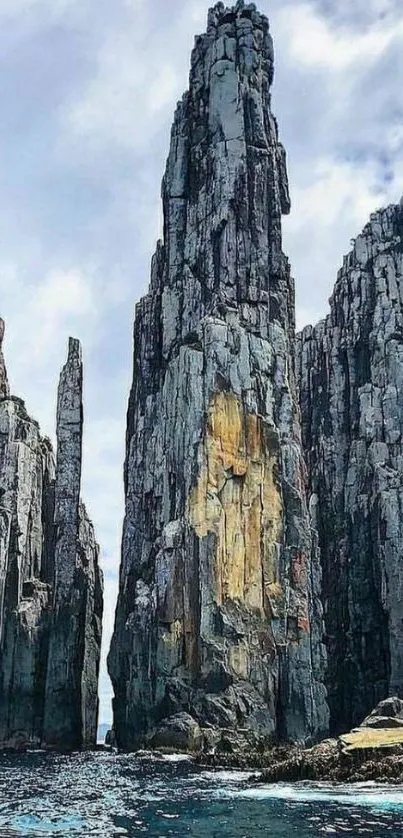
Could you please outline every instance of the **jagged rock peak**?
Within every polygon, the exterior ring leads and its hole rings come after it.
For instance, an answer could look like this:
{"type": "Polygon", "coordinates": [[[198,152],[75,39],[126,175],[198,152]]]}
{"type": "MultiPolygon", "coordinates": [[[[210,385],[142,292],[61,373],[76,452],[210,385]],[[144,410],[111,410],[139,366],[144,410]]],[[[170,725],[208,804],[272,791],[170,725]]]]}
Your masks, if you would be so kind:
{"type": "MultiPolygon", "coordinates": [[[[239,2],[236,5],[227,7],[222,3],[218,3],[208,11],[207,31],[205,36],[196,36],[195,41],[197,45],[200,38],[211,36],[216,29],[225,26],[228,31],[234,31],[229,28],[235,26],[242,36],[244,32],[252,29],[261,29],[266,35],[269,31],[269,22],[266,16],[257,11],[255,3],[247,4],[239,2]]],[[[271,37],[264,45],[267,49],[267,57],[273,60],[273,51],[271,37]]]]}
{"type": "Polygon", "coordinates": [[[47,689],[44,720],[44,728],[47,744],[59,745],[92,744],[96,733],[97,705],[97,687],[101,633],[102,603],[102,577],[98,564],[99,549],[95,539],[92,525],[80,500],[82,458],[83,406],[82,402],[83,372],[81,346],[78,340],[70,338],[67,359],[60,376],[57,407],[57,452],[54,491],[54,518],[55,532],[54,555],[55,581],[53,597],[53,610],[48,659],[47,689]]]}
{"type": "Polygon", "coordinates": [[[394,694],[403,697],[403,632],[401,592],[403,584],[402,562],[403,536],[403,206],[396,204],[374,212],[361,233],[355,238],[351,252],[344,257],[330,302],[330,314],[315,327],[306,327],[300,334],[298,360],[303,439],[307,462],[314,524],[318,529],[323,571],[323,593],[329,665],[327,674],[332,727],[337,733],[359,723],[378,701],[394,694]]]}
{"type": "Polygon", "coordinates": [[[153,259],[149,293],[137,304],[134,331],[134,375],[128,410],[125,473],[126,502],[119,595],[114,633],[108,664],[114,687],[114,727],[119,747],[136,748],[158,729],[167,738],[187,713],[190,727],[249,728],[266,738],[307,739],[327,730],[327,711],[323,678],[322,614],[318,594],[320,576],[318,556],[309,525],[294,375],[294,285],[281,245],[281,214],[290,210],[285,155],[270,107],[270,87],[273,76],[273,50],[267,22],[251,5],[238,4],[230,10],[219,4],[210,12],[207,33],[197,38],[192,56],[189,89],[176,110],[163,186],[164,234],[153,259]]]}
{"type": "Polygon", "coordinates": [[[82,460],[83,409],[82,399],[83,379],[82,351],[80,342],[70,336],[68,344],[68,355],[66,363],[61,372],[58,391],[56,437],[57,441],[56,475],[55,486],[55,524],[60,530],[56,536],[55,568],[56,574],[56,596],[71,597],[70,587],[74,578],[76,562],[76,552],[82,460]]]}
{"type": "Polygon", "coordinates": [[[21,398],[0,399],[0,747],[55,746],[68,749],[96,743],[97,697],[101,636],[102,604],[102,576],[98,563],[98,550],[92,525],[79,498],[81,469],[82,389],[81,349],[79,342],[70,339],[67,363],[61,373],[58,397],[57,426],[57,467],[49,439],[41,437],[38,424],[29,417],[21,398]]]}
{"type": "Polygon", "coordinates": [[[82,365],[82,349],[80,341],[77,339],[69,336],[68,345],[68,355],[66,363],[66,366],[74,364],[82,365]]]}
{"type": "MultiPolygon", "coordinates": [[[[230,307],[241,305],[240,316],[247,323],[254,320],[257,330],[267,335],[267,320],[278,321],[288,337],[294,330],[294,289],[287,260],[281,249],[281,216],[290,209],[285,150],[279,141],[276,121],[270,109],[270,88],[273,77],[273,50],[267,22],[256,12],[251,12],[253,19],[242,17],[239,5],[231,11],[232,18],[226,22],[224,8],[218,7],[212,14],[216,23],[207,34],[198,37],[192,56],[189,89],[176,109],[168,159],[162,185],[164,220],[163,243],[159,243],[152,264],[151,292],[164,293],[162,316],[163,355],[167,360],[185,337],[197,329],[203,315],[226,316],[230,307]]],[[[147,304],[141,300],[139,311],[147,304]]]]}
{"type": "Polygon", "coordinates": [[[265,28],[267,32],[269,28],[269,23],[266,16],[257,11],[255,3],[246,3],[241,0],[239,0],[234,6],[227,7],[224,3],[219,2],[209,10],[208,17],[207,34],[211,33],[212,29],[225,24],[233,24],[245,19],[251,21],[254,26],[265,28]]]}
{"type": "Polygon", "coordinates": [[[4,399],[9,398],[10,394],[10,390],[7,375],[7,371],[6,367],[2,348],[5,330],[5,324],[4,320],[0,317],[0,399],[4,399]]]}

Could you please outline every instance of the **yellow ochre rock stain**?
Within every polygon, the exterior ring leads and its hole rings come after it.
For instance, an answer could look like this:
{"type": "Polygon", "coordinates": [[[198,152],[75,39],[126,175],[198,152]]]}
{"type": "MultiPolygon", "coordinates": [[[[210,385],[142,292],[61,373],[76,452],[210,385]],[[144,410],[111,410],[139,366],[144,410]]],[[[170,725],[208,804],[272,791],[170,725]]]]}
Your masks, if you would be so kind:
{"type": "Polygon", "coordinates": [[[197,535],[203,537],[210,533],[216,534],[216,554],[214,558],[215,599],[219,606],[229,598],[241,600],[250,607],[263,609],[269,601],[273,616],[280,616],[285,598],[278,577],[278,545],[282,543],[283,511],[281,491],[276,478],[279,462],[277,435],[259,416],[247,412],[238,398],[230,392],[218,392],[211,399],[203,444],[204,461],[196,484],[189,499],[189,519],[197,535]]]}

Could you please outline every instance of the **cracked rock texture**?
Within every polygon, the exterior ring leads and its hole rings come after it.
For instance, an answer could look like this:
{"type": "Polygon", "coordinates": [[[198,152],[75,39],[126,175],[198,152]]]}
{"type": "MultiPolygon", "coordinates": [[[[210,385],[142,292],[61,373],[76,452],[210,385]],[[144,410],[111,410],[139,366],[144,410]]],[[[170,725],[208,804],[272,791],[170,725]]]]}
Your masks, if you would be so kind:
{"type": "Polygon", "coordinates": [[[330,303],[330,314],[314,328],[306,327],[299,338],[299,367],[303,437],[309,474],[313,522],[318,531],[323,570],[323,599],[325,614],[328,655],[327,679],[332,729],[336,732],[348,729],[362,720],[379,701],[389,695],[403,697],[403,276],[403,207],[398,204],[374,213],[343,263],[330,303]]]}
{"type": "MultiPolygon", "coordinates": [[[[0,747],[24,747],[28,745],[56,746],[67,748],[96,744],[97,696],[102,610],[102,579],[98,564],[98,551],[92,525],[79,498],[81,470],[82,406],[82,368],[79,342],[70,339],[68,359],[61,376],[58,401],[57,430],[58,449],[56,463],[49,440],[42,438],[37,423],[28,415],[22,400],[10,395],[3,356],[0,350],[0,747]]],[[[4,324],[1,320],[0,338],[4,337],[4,324]]]]}
{"type": "Polygon", "coordinates": [[[328,716],[323,676],[325,662],[320,599],[320,564],[307,509],[294,374],[294,288],[287,259],[281,249],[281,214],[290,211],[285,155],[270,108],[270,88],[273,77],[273,48],[267,19],[251,4],[239,3],[231,9],[221,3],[209,12],[207,34],[197,38],[192,55],[189,90],[177,106],[162,191],[165,235],[153,258],[150,291],[137,306],[134,330],[134,379],[128,407],[125,476],[126,501],[119,597],[109,663],[114,689],[114,727],[119,747],[134,748],[172,717],[187,712],[201,727],[249,728],[268,738],[310,739],[327,730],[328,716]]]}

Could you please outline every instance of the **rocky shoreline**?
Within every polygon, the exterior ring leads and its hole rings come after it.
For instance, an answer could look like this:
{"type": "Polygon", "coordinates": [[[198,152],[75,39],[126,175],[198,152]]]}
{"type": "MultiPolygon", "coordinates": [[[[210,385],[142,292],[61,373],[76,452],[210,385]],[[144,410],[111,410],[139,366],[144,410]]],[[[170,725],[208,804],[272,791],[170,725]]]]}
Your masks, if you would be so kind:
{"type": "Polygon", "coordinates": [[[255,784],[310,781],[317,782],[367,782],[372,781],[399,784],[403,782],[403,746],[397,746],[390,749],[387,754],[376,749],[370,749],[352,754],[345,754],[337,739],[329,739],[310,749],[300,749],[296,747],[278,747],[261,753],[249,752],[242,754],[201,754],[196,757],[197,763],[210,767],[259,771],[248,782],[255,784]]]}
{"type": "MultiPolygon", "coordinates": [[[[255,784],[265,784],[283,782],[372,782],[398,784],[403,783],[403,700],[393,697],[380,702],[358,728],[334,738],[330,738],[309,747],[297,744],[274,744],[264,740],[258,733],[247,729],[202,728],[188,713],[178,714],[165,721],[144,743],[144,749],[137,754],[168,755],[182,753],[199,765],[207,768],[240,770],[256,772],[245,782],[255,784]]],[[[116,741],[112,730],[107,733],[104,747],[116,749],[116,741]]]]}
{"type": "MultiPolygon", "coordinates": [[[[245,782],[249,785],[265,785],[273,783],[316,782],[345,783],[368,782],[387,783],[397,785],[403,783],[403,700],[393,697],[382,701],[362,723],[359,727],[337,737],[327,739],[309,747],[297,744],[274,744],[264,739],[256,732],[245,729],[203,728],[187,713],[177,714],[164,721],[156,731],[144,741],[142,749],[135,753],[140,758],[184,754],[197,765],[208,768],[250,771],[251,775],[245,782]]],[[[97,750],[117,751],[113,730],[108,732],[104,745],[97,746],[97,750]]]]}
{"type": "Polygon", "coordinates": [[[246,749],[238,746],[228,750],[228,738],[223,737],[220,744],[213,753],[197,755],[197,761],[210,767],[252,769],[259,769],[260,773],[251,778],[252,783],[263,783],[309,781],[348,782],[367,782],[372,781],[398,784],[403,782],[403,701],[397,698],[389,698],[379,704],[375,710],[364,720],[361,726],[336,738],[328,739],[307,749],[297,745],[261,748],[260,754],[256,749],[246,749]]]}

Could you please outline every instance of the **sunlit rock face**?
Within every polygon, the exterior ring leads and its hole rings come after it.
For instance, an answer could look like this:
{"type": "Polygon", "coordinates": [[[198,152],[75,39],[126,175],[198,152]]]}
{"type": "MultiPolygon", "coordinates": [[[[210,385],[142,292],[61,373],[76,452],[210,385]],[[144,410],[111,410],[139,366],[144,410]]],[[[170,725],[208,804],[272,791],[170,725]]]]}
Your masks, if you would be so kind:
{"type": "Polygon", "coordinates": [[[287,259],[281,251],[281,214],[290,211],[285,155],[270,108],[270,88],[273,77],[273,48],[267,19],[252,4],[226,8],[221,3],[209,12],[207,34],[197,38],[192,56],[189,89],[177,107],[163,186],[164,236],[153,257],[150,291],[137,306],[134,330],[134,375],[128,410],[125,479],[126,501],[119,597],[109,663],[114,689],[114,726],[119,746],[133,749],[166,718],[188,712],[202,727],[249,728],[268,738],[309,739],[327,730],[328,715],[323,680],[322,614],[319,598],[321,569],[308,518],[294,375],[294,288],[287,259]]]}
{"type": "Polygon", "coordinates": [[[311,507],[318,533],[323,565],[323,588],[329,667],[327,677],[332,724],[334,731],[346,730],[360,722],[380,700],[389,695],[403,697],[403,408],[403,207],[396,205],[374,213],[343,263],[330,303],[330,314],[314,328],[308,326],[299,337],[299,365],[303,437],[310,479],[311,507]]]}
{"type": "MultiPolygon", "coordinates": [[[[81,471],[82,403],[82,374],[81,351],[78,341],[70,340],[68,359],[62,373],[59,389],[57,424],[58,449],[56,463],[50,441],[41,437],[38,424],[29,416],[22,400],[10,395],[3,355],[0,350],[0,747],[22,748],[31,745],[78,747],[96,742],[97,696],[102,610],[102,580],[98,564],[98,551],[92,525],[79,499],[81,471]]],[[[5,331],[1,320],[1,340],[5,331]]]]}

